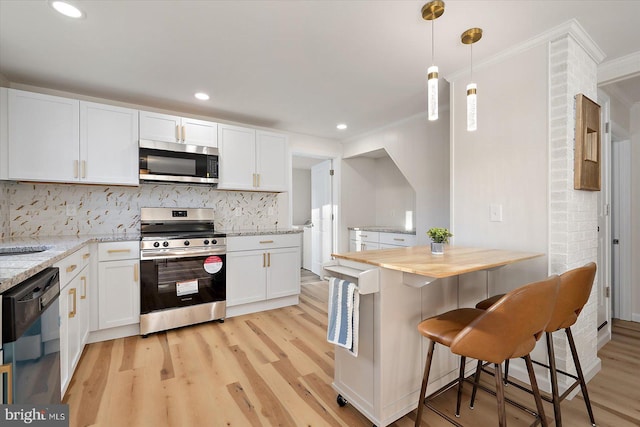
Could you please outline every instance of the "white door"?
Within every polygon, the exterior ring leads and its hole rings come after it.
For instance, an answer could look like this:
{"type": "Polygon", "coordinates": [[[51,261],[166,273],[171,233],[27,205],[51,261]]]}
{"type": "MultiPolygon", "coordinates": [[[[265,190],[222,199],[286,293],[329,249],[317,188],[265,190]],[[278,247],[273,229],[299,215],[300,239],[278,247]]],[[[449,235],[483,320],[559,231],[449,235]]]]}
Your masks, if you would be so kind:
{"type": "Polygon", "coordinates": [[[227,307],[265,300],[266,296],[266,276],[267,256],[265,251],[261,250],[256,250],[252,251],[248,251],[228,252],[226,257],[227,263],[226,280],[226,293],[227,307]]]}
{"type": "Polygon", "coordinates": [[[220,168],[218,189],[247,190],[251,190],[255,189],[256,182],[255,169],[256,162],[255,139],[255,130],[236,126],[224,125],[218,125],[219,162],[220,168]]]}
{"type": "Polygon", "coordinates": [[[79,101],[71,99],[10,89],[8,103],[8,127],[9,179],[21,180],[52,181],[72,182],[78,180],[79,126],[79,101]]]}
{"type": "Polygon", "coordinates": [[[138,260],[122,260],[118,261],[99,262],[99,271],[99,326],[101,330],[113,327],[139,323],[140,319],[140,308],[139,265],[138,260]]]}
{"type": "Polygon", "coordinates": [[[600,160],[601,170],[601,191],[597,192],[598,206],[598,220],[597,289],[598,301],[597,320],[599,348],[611,339],[611,301],[610,297],[611,275],[610,271],[611,255],[611,219],[610,214],[611,198],[610,194],[611,182],[611,136],[609,127],[610,117],[610,99],[604,92],[598,91],[598,100],[601,106],[601,156],[600,160]]]}
{"type": "Polygon", "coordinates": [[[131,109],[89,102],[80,101],[80,176],[82,181],[92,183],[135,185],[139,184],[138,149],[138,111],[131,109]]]}
{"type": "Polygon", "coordinates": [[[286,135],[262,131],[256,131],[256,172],[258,175],[257,188],[262,191],[288,191],[288,178],[290,171],[290,159],[288,143],[288,139],[286,135]]]}
{"type": "Polygon", "coordinates": [[[194,145],[211,147],[215,148],[218,147],[217,134],[217,123],[189,118],[182,118],[182,123],[181,142],[194,145]]]}
{"type": "Polygon", "coordinates": [[[332,188],[332,160],[328,160],[313,166],[311,170],[312,200],[312,268],[312,272],[318,275],[322,274],[322,264],[329,261],[333,245],[332,239],[333,233],[333,217],[332,188]]]}
{"type": "Polygon", "coordinates": [[[612,291],[614,302],[613,317],[628,321],[632,321],[631,308],[631,189],[631,146],[629,140],[612,143],[612,155],[613,159],[612,168],[612,238],[614,243],[612,247],[613,269],[612,291]]]}

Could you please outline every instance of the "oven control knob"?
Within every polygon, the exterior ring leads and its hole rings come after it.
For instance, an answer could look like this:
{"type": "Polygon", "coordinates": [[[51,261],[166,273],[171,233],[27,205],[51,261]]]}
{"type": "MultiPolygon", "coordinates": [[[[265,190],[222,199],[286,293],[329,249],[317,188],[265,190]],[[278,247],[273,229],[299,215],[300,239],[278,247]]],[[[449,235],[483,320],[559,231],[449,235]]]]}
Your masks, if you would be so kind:
{"type": "Polygon", "coordinates": [[[209,240],[204,240],[203,243],[204,245],[208,245],[210,243],[209,240]]]}
{"type": "Polygon", "coordinates": [[[189,246],[190,242],[187,240],[188,241],[184,241],[184,245],[187,246],[189,246]]]}
{"type": "Polygon", "coordinates": [[[216,243],[217,245],[217,240],[213,239],[211,243],[215,245],[216,243]]]}
{"type": "Polygon", "coordinates": [[[154,241],[153,246],[157,248],[158,246],[159,248],[160,244],[159,242],[155,242],[154,241]]]}
{"type": "Polygon", "coordinates": [[[169,242],[165,242],[167,241],[163,242],[163,246],[165,247],[168,247],[169,246],[169,242]]]}

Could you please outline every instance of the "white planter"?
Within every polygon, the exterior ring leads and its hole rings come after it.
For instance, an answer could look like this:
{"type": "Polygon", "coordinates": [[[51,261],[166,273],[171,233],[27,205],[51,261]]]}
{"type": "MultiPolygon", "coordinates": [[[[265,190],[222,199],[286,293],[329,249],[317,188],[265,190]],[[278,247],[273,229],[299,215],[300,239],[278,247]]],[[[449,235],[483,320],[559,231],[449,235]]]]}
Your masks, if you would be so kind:
{"type": "Polygon", "coordinates": [[[432,254],[437,255],[444,254],[444,243],[440,243],[432,242],[431,245],[431,250],[432,254]]]}

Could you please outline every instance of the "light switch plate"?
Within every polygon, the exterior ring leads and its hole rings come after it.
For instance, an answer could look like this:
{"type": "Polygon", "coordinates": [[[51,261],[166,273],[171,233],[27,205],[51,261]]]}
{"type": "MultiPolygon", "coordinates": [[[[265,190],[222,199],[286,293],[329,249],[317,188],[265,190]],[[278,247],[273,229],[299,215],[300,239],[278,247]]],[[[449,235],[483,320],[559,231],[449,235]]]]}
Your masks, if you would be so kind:
{"type": "Polygon", "coordinates": [[[502,205],[500,204],[491,204],[490,207],[490,221],[493,222],[500,222],[503,220],[502,211],[502,205]]]}

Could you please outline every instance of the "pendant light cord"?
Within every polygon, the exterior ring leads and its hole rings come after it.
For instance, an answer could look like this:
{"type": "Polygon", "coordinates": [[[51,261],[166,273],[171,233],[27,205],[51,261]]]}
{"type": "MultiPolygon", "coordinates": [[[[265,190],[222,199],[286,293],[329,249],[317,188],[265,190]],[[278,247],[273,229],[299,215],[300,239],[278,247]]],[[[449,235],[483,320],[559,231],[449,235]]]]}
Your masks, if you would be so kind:
{"type": "Polygon", "coordinates": [[[435,50],[434,35],[434,31],[435,19],[431,20],[431,27],[432,25],[431,32],[433,34],[431,34],[432,60],[432,65],[435,65],[435,50]]]}
{"type": "Polygon", "coordinates": [[[471,73],[470,79],[472,83],[473,81],[473,43],[471,43],[470,46],[471,47],[470,52],[470,56],[471,56],[470,60],[471,66],[471,70],[470,75],[471,73]]]}

